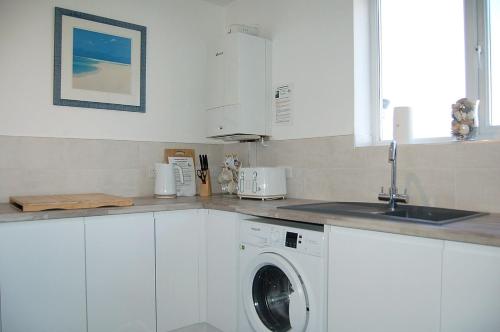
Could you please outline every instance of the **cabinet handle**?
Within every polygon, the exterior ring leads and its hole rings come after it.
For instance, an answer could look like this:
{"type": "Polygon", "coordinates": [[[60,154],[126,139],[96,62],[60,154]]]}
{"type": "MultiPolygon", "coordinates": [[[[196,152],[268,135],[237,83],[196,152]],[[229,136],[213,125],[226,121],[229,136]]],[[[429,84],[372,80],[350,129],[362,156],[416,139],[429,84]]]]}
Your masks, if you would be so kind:
{"type": "Polygon", "coordinates": [[[223,126],[219,126],[218,128],[219,130],[223,130],[223,126]]]}
{"type": "Polygon", "coordinates": [[[215,56],[220,56],[224,54],[224,52],[216,52],[215,56]]]}

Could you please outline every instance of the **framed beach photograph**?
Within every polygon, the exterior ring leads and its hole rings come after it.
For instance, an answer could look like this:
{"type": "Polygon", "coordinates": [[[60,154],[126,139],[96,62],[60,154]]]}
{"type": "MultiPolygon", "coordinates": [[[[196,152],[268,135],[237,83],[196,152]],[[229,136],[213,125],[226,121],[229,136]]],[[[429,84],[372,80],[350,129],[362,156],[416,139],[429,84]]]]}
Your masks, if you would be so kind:
{"type": "Polygon", "coordinates": [[[56,7],[55,12],[54,67],[54,82],[53,101],[54,105],[104,109],[145,113],[146,71],[146,27],[125,22],[56,7]]]}

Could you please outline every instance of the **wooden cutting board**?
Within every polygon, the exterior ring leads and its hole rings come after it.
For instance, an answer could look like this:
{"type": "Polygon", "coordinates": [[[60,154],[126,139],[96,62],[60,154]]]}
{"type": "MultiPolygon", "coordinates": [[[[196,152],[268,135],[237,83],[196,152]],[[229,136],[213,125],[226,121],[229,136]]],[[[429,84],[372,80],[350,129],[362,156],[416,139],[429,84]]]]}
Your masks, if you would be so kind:
{"type": "Polygon", "coordinates": [[[58,209],[62,209],[66,210],[71,209],[79,209],[103,207],[107,206],[116,207],[133,206],[133,199],[117,196],[109,195],[101,193],[90,193],[88,194],[56,195],[24,196],[16,196],[10,197],[10,203],[24,212],[31,212],[58,209]]]}

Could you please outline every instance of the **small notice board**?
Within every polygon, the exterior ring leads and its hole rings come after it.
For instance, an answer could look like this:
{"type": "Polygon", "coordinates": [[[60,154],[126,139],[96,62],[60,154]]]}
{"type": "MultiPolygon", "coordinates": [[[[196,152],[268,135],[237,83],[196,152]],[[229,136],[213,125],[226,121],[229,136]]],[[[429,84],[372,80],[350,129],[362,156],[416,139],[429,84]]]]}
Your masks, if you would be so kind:
{"type": "Polygon", "coordinates": [[[195,151],[192,149],[165,149],[165,162],[177,165],[182,169],[183,177],[183,181],[181,181],[181,175],[177,169],[175,171],[176,176],[176,180],[177,196],[196,196],[196,187],[195,164],[195,151]]]}
{"type": "Polygon", "coordinates": [[[293,121],[293,108],[292,102],[293,88],[292,84],[282,84],[284,85],[277,86],[274,91],[274,117],[273,121],[275,125],[292,125],[293,121]]]}

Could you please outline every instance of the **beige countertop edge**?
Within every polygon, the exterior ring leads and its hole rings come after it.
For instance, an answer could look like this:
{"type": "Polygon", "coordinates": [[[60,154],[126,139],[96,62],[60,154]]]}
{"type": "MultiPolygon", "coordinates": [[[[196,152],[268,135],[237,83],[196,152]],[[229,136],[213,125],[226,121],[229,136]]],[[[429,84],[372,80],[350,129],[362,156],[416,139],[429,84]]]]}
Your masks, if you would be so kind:
{"type": "MultiPolygon", "coordinates": [[[[456,229],[449,227],[449,225],[438,226],[413,223],[409,223],[371,218],[360,218],[337,215],[327,215],[307,213],[307,221],[300,212],[295,214],[283,213],[280,211],[277,213],[254,213],[248,209],[236,209],[237,213],[256,215],[254,216],[282,219],[341,227],[356,229],[382,232],[403,235],[469,243],[474,244],[496,246],[500,247],[500,233],[492,234],[488,234],[479,230],[475,231],[472,226],[467,229],[456,229]]],[[[460,223],[474,223],[473,219],[460,223]]],[[[498,232],[500,232],[500,222],[498,225],[498,232]]]]}
{"type": "Polygon", "coordinates": [[[492,214],[464,221],[440,226],[375,219],[370,219],[336,215],[329,215],[288,210],[277,209],[278,206],[309,203],[318,201],[291,199],[276,201],[265,201],[241,200],[225,196],[214,196],[213,198],[185,197],[168,200],[157,199],[150,197],[140,197],[134,199],[135,205],[128,207],[109,207],[90,209],[43,211],[39,212],[22,212],[6,203],[0,204],[0,223],[84,217],[153,212],[192,209],[212,209],[264,217],[290,220],[294,221],[329,225],[350,228],[377,231],[396,234],[471,243],[482,245],[500,246],[500,214],[492,214]]]}

